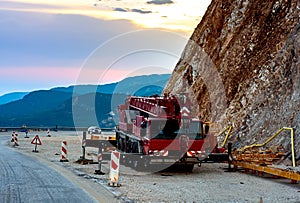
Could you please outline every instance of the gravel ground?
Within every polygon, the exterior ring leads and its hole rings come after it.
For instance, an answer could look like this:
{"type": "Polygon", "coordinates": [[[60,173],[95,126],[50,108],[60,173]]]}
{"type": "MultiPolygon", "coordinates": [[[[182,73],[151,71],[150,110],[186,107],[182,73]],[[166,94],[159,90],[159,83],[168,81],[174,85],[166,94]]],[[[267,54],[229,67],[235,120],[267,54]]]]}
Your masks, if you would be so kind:
{"type": "MultiPolygon", "coordinates": [[[[70,132],[53,132],[51,137],[47,137],[46,133],[39,134],[43,145],[37,147],[38,153],[31,152],[35,147],[30,143],[36,133],[31,131],[29,139],[19,134],[19,146],[15,148],[29,155],[38,156],[57,165],[68,169],[85,179],[90,179],[91,183],[98,183],[99,187],[104,187],[115,195],[118,202],[261,202],[292,202],[300,202],[300,184],[291,184],[289,179],[274,179],[273,177],[266,175],[262,178],[251,174],[246,174],[242,171],[238,172],[225,172],[226,164],[204,164],[200,167],[195,166],[193,173],[159,172],[155,173],[143,172],[138,172],[128,167],[121,165],[119,181],[121,187],[107,187],[109,167],[107,163],[103,164],[102,171],[106,173],[105,175],[95,175],[94,172],[97,168],[97,164],[80,165],[74,162],[82,155],[81,138],[82,133],[70,132]],[[60,153],[62,140],[66,140],[68,145],[68,158],[69,162],[63,163],[60,162],[61,157],[60,153]]],[[[96,160],[95,155],[98,149],[92,148],[87,148],[87,153],[86,158],[96,160]]],[[[11,147],[12,143],[8,142],[11,147]]]]}

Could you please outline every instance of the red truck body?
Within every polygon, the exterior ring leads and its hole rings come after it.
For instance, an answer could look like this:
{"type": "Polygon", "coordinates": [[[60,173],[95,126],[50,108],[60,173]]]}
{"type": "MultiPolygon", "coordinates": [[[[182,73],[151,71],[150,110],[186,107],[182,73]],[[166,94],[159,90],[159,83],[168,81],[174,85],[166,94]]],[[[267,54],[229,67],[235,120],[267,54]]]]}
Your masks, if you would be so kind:
{"type": "Polygon", "coordinates": [[[209,133],[209,123],[196,119],[191,119],[187,100],[184,96],[178,97],[161,97],[157,96],[149,97],[141,97],[129,96],[124,104],[120,105],[118,109],[120,117],[119,125],[116,131],[117,148],[126,153],[140,155],[146,155],[147,161],[160,160],[164,163],[167,159],[172,160],[176,163],[184,163],[192,166],[196,163],[200,163],[209,160],[209,156],[219,153],[223,153],[224,149],[217,147],[217,140],[213,133],[209,133]]]}

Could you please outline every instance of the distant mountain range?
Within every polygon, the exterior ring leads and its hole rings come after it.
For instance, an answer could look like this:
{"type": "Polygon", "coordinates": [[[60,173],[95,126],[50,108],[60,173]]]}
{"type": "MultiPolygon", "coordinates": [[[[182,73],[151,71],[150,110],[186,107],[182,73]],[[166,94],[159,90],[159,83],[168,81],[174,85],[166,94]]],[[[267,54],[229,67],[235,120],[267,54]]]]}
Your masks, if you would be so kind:
{"type": "Polygon", "coordinates": [[[13,93],[1,96],[0,101],[8,103],[0,104],[0,127],[18,127],[24,125],[28,126],[45,127],[63,126],[74,127],[75,124],[78,127],[82,127],[94,125],[98,125],[103,128],[110,127],[114,127],[116,122],[118,122],[117,109],[117,105],[124,102],[127,95],[146,96],[150,96],[156,94],[160,95],[165,85],[170,78],[170,74],[164,74],[160,75],[156,74],[155,75],[139,76],[127,78],[119,82],[102,85],[77,85],[66,87],[58,87],[48,90],[41,90],[28,93],[13,93]]]}
{"type": "Polygon", "coordinates": [[[21,99],[30,92],[12,92],[14,93],[10,93],[0,96],[0,105],[8,103],[12,101],[15,101],[21,99]]]}

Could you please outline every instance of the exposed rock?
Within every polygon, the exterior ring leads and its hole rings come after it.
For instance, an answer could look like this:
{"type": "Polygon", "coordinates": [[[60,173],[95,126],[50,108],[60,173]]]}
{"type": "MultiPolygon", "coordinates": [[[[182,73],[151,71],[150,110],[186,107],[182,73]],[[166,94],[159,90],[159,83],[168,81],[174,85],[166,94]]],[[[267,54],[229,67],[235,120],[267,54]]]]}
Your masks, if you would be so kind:
{"type": "MultiPolygon", "coordinates": [[[[234,135],[242,140],[247,144],[264,141],[281,127],[292,127],[296,129],[295,133],[298,153],[300,148],[300,25],[300,2],[296,0],[272,0],[268,1],[250,0],[233,0],[227,1],[213,1],[202,20],[193,33],[164,91],[173,94],[185,92],[189,92],[190,97],[196,99],[198,106],[194,107],[195,112],[200,112],[206,119],[221,123],[224,128],[228,123],[234,126],[234,135]]],[[[289,149],[290,135],[287,131],[283,137],[276,139],[276,144],[282,143],[289,149]]]]}

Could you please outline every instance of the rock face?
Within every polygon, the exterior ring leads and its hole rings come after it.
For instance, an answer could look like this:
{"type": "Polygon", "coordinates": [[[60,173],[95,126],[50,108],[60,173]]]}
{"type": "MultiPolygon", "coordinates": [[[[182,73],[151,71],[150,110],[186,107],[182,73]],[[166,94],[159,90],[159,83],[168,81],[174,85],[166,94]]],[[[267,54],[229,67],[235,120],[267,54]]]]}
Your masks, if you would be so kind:
{"type": "MultiPolygon", "coordinates": [[[[200,112],[206,119],[221,123],[223,127],[230,124],[234,127],[233,137],[242,139],[243,144],[260,143],[264,141],[282,127],[295,127],[296,148],[299,156],[300,140],[300,16],[300,2],[296,0],[272,0],[268,1],[252,0],[221,0],[212,2],[204,16],[192,35],[182,54],[181,58],[175,68],[171,78],[165,88],[164,92],[173,94],[186,92],[196,100],[198,105],[193,107],[196,112],[200,112]]],[[[284,144],[286,148],[290,148],[290,133],[287,131],[274,142],[284,144]]]]}

